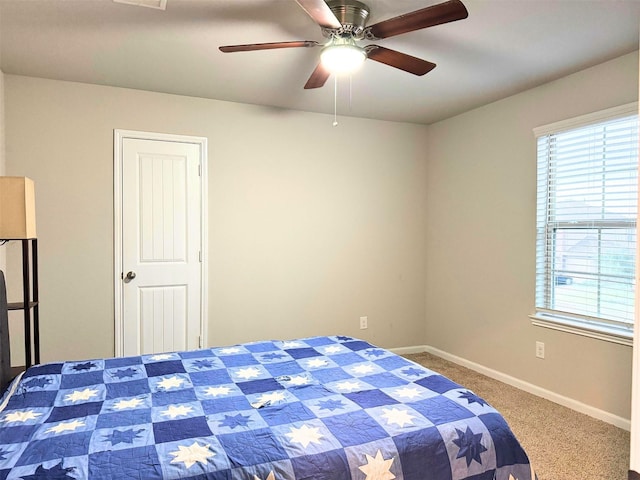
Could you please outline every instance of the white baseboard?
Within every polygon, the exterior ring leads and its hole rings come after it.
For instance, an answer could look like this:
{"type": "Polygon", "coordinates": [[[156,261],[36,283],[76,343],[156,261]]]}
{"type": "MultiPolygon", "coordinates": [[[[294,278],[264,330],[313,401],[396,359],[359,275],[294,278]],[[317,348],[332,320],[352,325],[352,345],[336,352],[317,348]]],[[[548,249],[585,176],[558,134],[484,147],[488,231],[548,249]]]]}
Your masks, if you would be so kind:
{"type": "Polygon", "coordinates": [[[424,346],[414,346],[410,347],[405,347],[393,348],[387,349],[390,351],[398,355],[421,353],[425,352],[428,347],[424,346]]]}
{"type": "Polygon", "coordinates": [[[586,404],[574,399],[559,394],[522,380],[457,356],[427,345],[421,346],[405,347],[390,349],[393,352],[400,355],[426,352],[437,356],[452,362],[519,389],[561,405],[576,411],[593,417],[628,431],[632,428],[630,420],[586,404]]]}

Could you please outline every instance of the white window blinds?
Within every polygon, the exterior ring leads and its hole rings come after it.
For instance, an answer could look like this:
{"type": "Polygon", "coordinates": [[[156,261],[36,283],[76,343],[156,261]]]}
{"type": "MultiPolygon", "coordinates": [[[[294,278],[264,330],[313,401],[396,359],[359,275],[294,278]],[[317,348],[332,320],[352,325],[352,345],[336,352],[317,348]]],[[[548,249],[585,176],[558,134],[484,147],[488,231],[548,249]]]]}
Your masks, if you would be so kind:
{"type": "Polygon", "coordinates": [[[537,139],[537,239],[536,272],[536,308],[538,312],[565,317],[589,327],[600,326],[631,331],[634,319],[635,262],[638,177],[638,116],[628,115],[549,133],[540,134],[537,139]]]}

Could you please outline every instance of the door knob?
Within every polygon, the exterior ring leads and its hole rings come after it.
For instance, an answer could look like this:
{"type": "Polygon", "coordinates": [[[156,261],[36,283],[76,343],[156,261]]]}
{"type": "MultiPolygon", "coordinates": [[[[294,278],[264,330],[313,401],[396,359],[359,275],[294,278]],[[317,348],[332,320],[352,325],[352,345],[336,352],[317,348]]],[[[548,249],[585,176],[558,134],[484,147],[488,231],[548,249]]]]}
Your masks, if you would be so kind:
{"type": "Polygon", "coordinates": [[[131,280],[132,280],[136,277],[136,273],[132,271],[129,271],[126,275],[126,279],[131,280]]]}

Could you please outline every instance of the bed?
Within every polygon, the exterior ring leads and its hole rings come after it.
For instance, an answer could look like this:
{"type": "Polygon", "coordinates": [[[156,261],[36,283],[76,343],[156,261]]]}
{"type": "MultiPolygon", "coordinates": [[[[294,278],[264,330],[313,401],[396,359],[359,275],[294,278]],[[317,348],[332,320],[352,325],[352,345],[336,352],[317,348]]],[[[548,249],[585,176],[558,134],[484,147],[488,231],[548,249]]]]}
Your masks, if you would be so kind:
{"type": "Polygon", "coordinates": [[[238,479],[259,480],[304,479],[531,480],[535,478],[529,459],[502,416],[481,397],[440,375],[391,352],[350,336],[323,336],[284,341],[262,341],[201,350],[126,357],[49,363],[33,366],[11,383],[0,401],[0,479],[238,479]]]}

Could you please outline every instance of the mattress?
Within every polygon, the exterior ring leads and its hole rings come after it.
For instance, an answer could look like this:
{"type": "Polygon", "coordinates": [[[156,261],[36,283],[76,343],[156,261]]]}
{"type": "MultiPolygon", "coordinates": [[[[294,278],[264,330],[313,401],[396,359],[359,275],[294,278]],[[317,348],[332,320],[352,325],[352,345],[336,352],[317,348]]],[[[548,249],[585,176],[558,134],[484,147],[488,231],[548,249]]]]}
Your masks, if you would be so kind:
{"type": "Polygon", "coordinates": [[[535,478],[528,457],[501,414],[479,396],[447,378],[387,350],[348,336],[324,336],[285,341],[265,341],[208,349],[127,357],[40,364],[31,368],[12,383],[0,402],[0,479],[242,479],[257,480],[303,479],[530,480],[535,478]]]}

